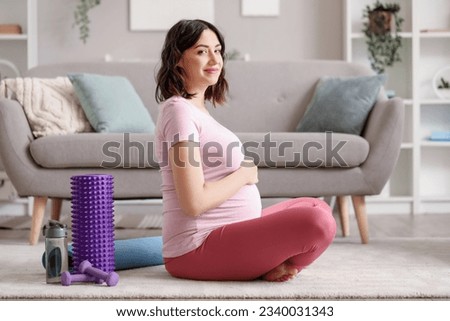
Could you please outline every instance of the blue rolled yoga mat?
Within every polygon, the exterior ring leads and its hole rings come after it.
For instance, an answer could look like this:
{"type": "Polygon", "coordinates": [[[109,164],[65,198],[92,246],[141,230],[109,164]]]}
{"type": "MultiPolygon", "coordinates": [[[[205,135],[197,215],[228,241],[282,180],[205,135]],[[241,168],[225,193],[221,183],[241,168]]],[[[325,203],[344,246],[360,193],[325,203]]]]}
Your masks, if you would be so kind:
{"type": "MultiPolygon", "coordinates": [[[[155,237],[146,237],[130,239],[116,240],[114,241],[115,253],[114,251],[115,261],[115,271],[159,265],[164,265],[162,254],[162,236],[157,236],[155,237]]],[[[73,256],[73,248],[71,243],[68,247],[69,257],[69,261],[70,263],[73,256]]],[[[42,258],[45,263],[45,252],[42,258]]],[[[73,265],[68,268],[73,269],[73,265]]]]}
{"type": "Polygon", "coordinates": [[[156,237],[147,237],[131,239],[115,240],[115,270],[123,270],[164,264],[162,254],[162,239],[161,235],[156,237]]]}

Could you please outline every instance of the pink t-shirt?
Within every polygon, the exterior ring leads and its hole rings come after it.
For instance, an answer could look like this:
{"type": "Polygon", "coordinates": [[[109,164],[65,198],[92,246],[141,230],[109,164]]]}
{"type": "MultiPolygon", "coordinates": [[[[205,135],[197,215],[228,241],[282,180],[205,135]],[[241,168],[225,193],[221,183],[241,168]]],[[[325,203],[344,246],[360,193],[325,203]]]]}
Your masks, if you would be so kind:
{"type": "Polygon", "coordinates": [[[175,143],[179,141],[191,141],[199,143],[204,177],[206,181],[214,181],[219,180],[238,169],[244,157],[241,143],[236,135],[220,124],[211,116],[201,111],[187,100],[181,97],[172,97],[164,102],[161,106],[156,126],[156,155],[159,161],[162,178],[163,212],[163,256],[167,258],[180,256],[193,250],[200,246],[212,231],[227,224],[260,217],[261,213],[261,198],[256,185],[245,185],[233,196],[217,207],[207,211],[197,217],[192,217],[185,214],[180,207],[174,185],[171,167],[168,161],[168,150],[175,143]]]}

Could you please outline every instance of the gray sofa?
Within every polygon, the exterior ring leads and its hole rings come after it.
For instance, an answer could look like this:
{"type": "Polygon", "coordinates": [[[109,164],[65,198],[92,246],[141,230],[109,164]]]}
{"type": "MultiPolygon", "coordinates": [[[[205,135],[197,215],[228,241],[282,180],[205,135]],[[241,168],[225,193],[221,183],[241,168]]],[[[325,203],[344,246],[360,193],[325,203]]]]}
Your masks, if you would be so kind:
{"type": "MultiPolygon", "coordinates": [[[[372,71],[365,66],[339,61],[255,62],[229,61],[227,65],[227,76],[230,86],[229,98],[226,106],[211,107],[211,112],[217,120],[239,135],[250,155],[259,159],[259,189],[263,198],[311,196],[337,196],[340,205],[344,236],[348,234],[348,213],[346,213],[345,196],[352,196],[363,244],[368,242],[368,232],[364,196],[378,194],[388,180],[397,160],[400,148],[403,123],[403,101],[397,98],[386,100],[382,91],[368,118],[362,135],[332,133],[297,133],[295,129],[313,95],[315,86],[321,76],[342,76],[373,75],[372,71]],[[326,154],[341,142],[346,143],[339,151],[339,160],[326,154]],[[310,152],[307,159],[293,162],[295,155],[306,151],[310,152]]],[[[161,197],[160,187],[161,179],[153,152],[153,136],[148,134],[98,133],[89,133],[49,136],[36,139],[31,131],[22,107],[16,100],[0,99],[0,153],[6,172],[20,195],[35,197],[30,244],[36,244],[48,198],[53,200],[52,218],[58,218],[62,199],[71,199],[70,176],[89,173],[108,173],[114,176],[114,195],[116,199],[145,199],[161,197]],[[109,142],[118,142],[121,146],[118,150],[125,158],[117,159],[105,155],[105,144],[109,142]]],[[[158,115],[158,106],[154,99],[156,62],[134,63],[105,62],[101,63],[73,63],[38,66],[28,71],[26,76],[44,78],[64,76],[69,72],[83,72],[110,75],[122,75],[129,79],[146,106],[155,122],[158,115]]]]}

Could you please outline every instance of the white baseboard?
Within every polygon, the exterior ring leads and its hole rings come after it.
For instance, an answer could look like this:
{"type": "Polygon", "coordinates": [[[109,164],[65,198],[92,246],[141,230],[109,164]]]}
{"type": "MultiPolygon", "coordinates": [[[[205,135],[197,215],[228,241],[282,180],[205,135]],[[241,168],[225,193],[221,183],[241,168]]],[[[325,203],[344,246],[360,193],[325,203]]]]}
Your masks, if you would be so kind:
{"type": "MultiPolygon", "coordinates": [[[[125,214],[137,214],[141,215],[162,213],[162,200],[158,199],[142,200],[118,201],[114,201],[114,208],[116,213],[125,214]]],[[[366,202],[368,215],[374,214],[378,215],[385,214],[395,214],[410,215],[412,212],[412,201],[371,200],[369,197],[366,202]]],[[[0,216],[14,216],[31,215],[32,199],[19,199],[12,201],[0,201],[0,216]]],[[[422,204],[419,214],[450,214],[450,206],[449,202],[428,202],[422,204]]],[[[275,198],[271,199],[263,199],[263,207],[276,203],[283,200],[283,198],[275,198]]],[[[71,210],[70,205],[70,201],[63,201],[62,214],[70,214],[71,210]]],[[[349,211],[353,215],[353,209],[349,201],[349,211]]],[[[46,212],[50,212],[50,204],[47,204],[46,212]]],[[[334,202],[333,200],[330,202],[333,207],[334,202]]]]}
{"type": "Polygon", "coordinates": [[[0,216],[21,216],[28,215],[29,211],[29,206],[27,200],[4,201],[3,201],[4,200],[0,201],[0,216]]]}
{"type": "MultiPolygon", "coordinates": [[[[114,212],[120,214],[139,214],[141,215],[162,213],[162,200],[154,199],[156,200],[142,200],[120,201],[114,201],[114,212]]],[[[28,199],[19,199],[12,201],[0,201],[0,216],[17,216],[32,215],[32,198],[28,199]]],[[[71,205],[70,201],[64,201],[61,210],[61,215],[70,215],[71,211],[71,205]]],[[[50,213],[50,202],[47,203],[46,213],[50,213]]]]}

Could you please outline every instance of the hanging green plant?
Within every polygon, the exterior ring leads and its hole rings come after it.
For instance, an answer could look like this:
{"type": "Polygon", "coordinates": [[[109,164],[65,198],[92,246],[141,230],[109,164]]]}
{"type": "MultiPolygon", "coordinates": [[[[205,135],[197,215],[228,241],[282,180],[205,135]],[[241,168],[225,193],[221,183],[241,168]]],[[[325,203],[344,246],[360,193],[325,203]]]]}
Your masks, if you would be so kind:
{"type": "Polygon", "coordinates": [[[85,44],[89,35],[90,30],[89,27],[90,22],[88,14],[91,9],[100,4],[100,0],[80,0],[76,7],[74,13],[74,20],[75,18],[74,26],[78,26],[79,30],[79,37],[83,42],[85,44]]]}
{"type": "Polygon", "coordinates": [[[367,5],[363,12],[363,18],[365,18],[363,32],[365,36],[368,48],[369,58],[372,69],[378,73],[384,73],[386,67],[393,66],[395,62],[401,62],[399,50],[402,45],[402,39],[399,33],[401,32],[401,26],[404,20],[403,18],[399,16],[400,6],[395,3],[386,3],[384,4],[377,0],[373,7],[367,5]]]}

